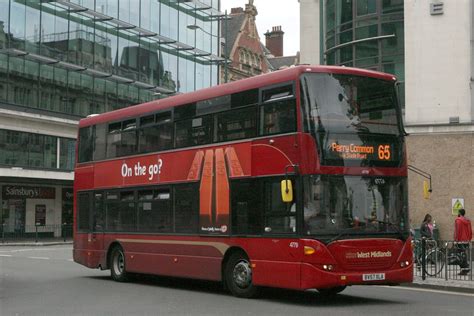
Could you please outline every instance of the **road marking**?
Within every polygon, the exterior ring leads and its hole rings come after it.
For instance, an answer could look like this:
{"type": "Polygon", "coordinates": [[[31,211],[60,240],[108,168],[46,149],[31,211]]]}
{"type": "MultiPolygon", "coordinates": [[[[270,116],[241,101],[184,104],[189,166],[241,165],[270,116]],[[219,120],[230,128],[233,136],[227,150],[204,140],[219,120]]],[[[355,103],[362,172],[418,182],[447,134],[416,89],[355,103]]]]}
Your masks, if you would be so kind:
{"type": "Polygon", "coordinates": [[[45,257],[28,257],[26,258],[33,259],[37,259],[48,260],[51,258],[45,257]]]}
{"type": "Polygon", "coordinates": [[[0,250],[0,253],[15,253],[26,252],[43,251],[62,250],[72,250],[72,247],[68,248],[39,248],[41,249],[35,248],[20,249],[6,250],[0,250]]]}
{"type": "Polygon", "coordinates": [[[36,251],[44,251],[61,250],[72,250],[72,247],[66,247],[64,248],[32,248],[20,249],[10,250],[10,252],[19,252],[36,251]]]}
{"type": "Polygon", "coordinates": [[[22,259],[20,258],[26,259],[24,258],[31,259],[49,260],[63,260],[72,262],[75,260],[71,259],[59,258],[54,258],[52,259],[48,257],[35,257],[33,256],[29,257],[19,256],[15,256],[8,254],[0,254],[0,257],[8,257],[17,258],[22,259]]]}
{"type": "Polygon", "coordinates": [[[31,251],[35,249],[30,249],[26,248],[28,249],[19,249],[9,251],[11,252],[20,252],[31,251]]]}
{"type": "Polygon", "coordinates": [[[391,286],[381,286],[383,287],[393,289],[399,289],[416,291],[427,292],[443,294],[457,295],[460,296],[474,297],[474,294],[464,293],[460,292],[448,291],[439,290],[420,288],[413,287],[395,286],[397,287],[391,286]]]}

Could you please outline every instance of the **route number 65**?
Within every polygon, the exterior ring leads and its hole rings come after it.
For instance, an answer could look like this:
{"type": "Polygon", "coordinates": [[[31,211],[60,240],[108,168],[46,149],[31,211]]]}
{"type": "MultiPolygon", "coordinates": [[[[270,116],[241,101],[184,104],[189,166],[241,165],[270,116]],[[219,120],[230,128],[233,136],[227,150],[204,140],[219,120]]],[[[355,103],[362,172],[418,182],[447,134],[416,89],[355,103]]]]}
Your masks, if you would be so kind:
{"type": "Polygon", "coordinates": [[[390,145],[379,145],[378,148],[378,158],[381,160],[390,160],[391,156],[391,154],[390,145]]]}

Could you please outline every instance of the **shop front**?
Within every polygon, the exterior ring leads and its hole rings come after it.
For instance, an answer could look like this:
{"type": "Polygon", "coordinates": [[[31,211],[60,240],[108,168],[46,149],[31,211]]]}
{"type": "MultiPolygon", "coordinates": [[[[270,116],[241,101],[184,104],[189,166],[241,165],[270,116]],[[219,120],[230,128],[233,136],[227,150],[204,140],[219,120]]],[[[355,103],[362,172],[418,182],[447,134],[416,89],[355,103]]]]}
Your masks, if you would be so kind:
{"type": "Polygon", "coordinates": [[[72,223],[72,188],[60,186],[15,185],[7,184],[0,184],[1,190],[1,210],[2,236],[7,237],[24,237],[26,238],[35,236],[42,237],[62,237],[67,229],[72,223]]]}

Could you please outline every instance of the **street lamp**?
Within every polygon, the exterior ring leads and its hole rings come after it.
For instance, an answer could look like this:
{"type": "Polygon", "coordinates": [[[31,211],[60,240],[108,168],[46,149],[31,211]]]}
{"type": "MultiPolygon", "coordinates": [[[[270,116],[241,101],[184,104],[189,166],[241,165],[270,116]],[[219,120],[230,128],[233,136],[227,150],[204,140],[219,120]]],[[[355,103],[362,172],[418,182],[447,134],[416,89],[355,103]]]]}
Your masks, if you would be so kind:
{"type": "MultiPolygon", "coordinates": [[[[228,19],[227,10],[225,10],[224,21],[225,19],[224,28],[225,35],[224,40],[224,80],[226,84],[228,81],[228,68],[227,47],[227,43],[228,33],[227,21],[228,19]]],[[[187,25],[187,28],[195,31],[199,29],[200,30],[206,34],[212,37],[214,37],[220,39],[220,36],[213,35],[212,33],[208,32],[201,27],[201,26],[194,24],[190,25],[187,25]]]]}

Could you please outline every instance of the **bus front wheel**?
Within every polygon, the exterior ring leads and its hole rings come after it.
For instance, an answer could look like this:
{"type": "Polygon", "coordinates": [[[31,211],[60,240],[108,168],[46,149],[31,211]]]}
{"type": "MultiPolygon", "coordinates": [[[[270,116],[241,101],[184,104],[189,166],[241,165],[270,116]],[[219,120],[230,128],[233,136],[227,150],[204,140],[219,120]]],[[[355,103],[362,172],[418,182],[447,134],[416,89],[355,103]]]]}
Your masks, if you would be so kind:
{"type": "Polygon", "coordinates": [[[231,255],[225,267],[225,279],[227,286],[232,294],[237,297],[248,298],[254,297],[257,293],[257,288],[253,285],[252,280],[252,271],[249,259],[243,254],[238,252],[231,255]]]}
{"type": "Polygon", "coordinates": [[[112,249],[112,250],[110,258],[110,262],[111,276],[114,281],[123,282],[127,281],[128,279],[127,273],[125,269],[125,256],[122,247],[118,246],[117,246],[112,249]]]}

